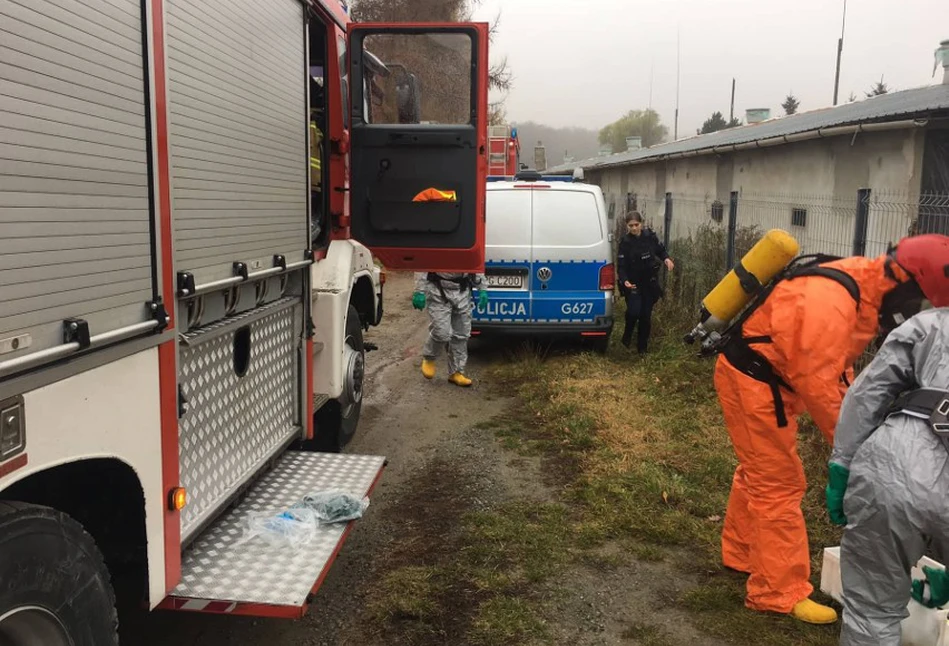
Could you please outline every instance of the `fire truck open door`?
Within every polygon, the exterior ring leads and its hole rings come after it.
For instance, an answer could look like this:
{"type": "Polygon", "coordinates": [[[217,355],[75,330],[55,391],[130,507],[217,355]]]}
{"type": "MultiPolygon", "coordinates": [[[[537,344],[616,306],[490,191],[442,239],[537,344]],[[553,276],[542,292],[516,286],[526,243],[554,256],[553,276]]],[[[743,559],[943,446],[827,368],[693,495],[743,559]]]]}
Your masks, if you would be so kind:
{"type": "Polygon", "coordinates": [[[452,272],[482,272],[484,265],[484,216],[487,169],[487,143],[488,25],[480,23],[430,24],[365,24],[349,25],[351,146],[350,224],[353,237],[369,247],[388,268],[452,272]]]}

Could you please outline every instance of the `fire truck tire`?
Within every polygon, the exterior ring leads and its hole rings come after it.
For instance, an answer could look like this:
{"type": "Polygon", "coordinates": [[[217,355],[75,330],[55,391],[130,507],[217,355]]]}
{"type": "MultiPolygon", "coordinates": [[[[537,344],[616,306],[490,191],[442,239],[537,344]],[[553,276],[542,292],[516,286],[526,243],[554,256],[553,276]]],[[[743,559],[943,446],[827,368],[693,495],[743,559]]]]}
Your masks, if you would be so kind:
{"type": "Polygon", "coordinates": [[[346,357],[344,361],[344,392],[340,399],[329,401],[314,414],[314,437],[312,450],[327,452],[340,452],[353,438],[356,432],[361,411],[363,382],[365,373],[365,352],[362,328],[358,312],[354,306],[350,305],[348,311],[345,331],[346,357]]]}
{"type": "Polygon", "coordinates": [[[41,644],[48,646],[118,646],[115,596],[103,558],[92,537],[72,518],[51,508],[16,502],[0,502],[0,592],[0,644],[41,644]]]}

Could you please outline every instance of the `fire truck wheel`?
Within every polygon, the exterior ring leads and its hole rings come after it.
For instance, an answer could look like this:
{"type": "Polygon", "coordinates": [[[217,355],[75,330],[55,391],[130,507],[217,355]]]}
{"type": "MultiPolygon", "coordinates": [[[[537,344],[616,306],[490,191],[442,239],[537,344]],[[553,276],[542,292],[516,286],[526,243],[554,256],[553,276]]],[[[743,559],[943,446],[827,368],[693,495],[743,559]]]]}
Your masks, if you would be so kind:
{"type": "Polygon", "coordinates": [[[103,558],[91,536],[75,521],[61,512],[45,507],[15,502],[0,502],[0,603],[0,644],[42,644],[46,646],[118,646],[117,619],[114,594],[103,558]]]}
{"type": "Polygon", "coordinates": [[[363,396],[363,385],[365,374],[365,353],[362,329],[358,312],[354,306],[350,305],[346,321],[343,366],[343,392],[339,399],[328,402],[314,414],[314,437],[312,449],[317,451],[338,452],[352,440],[355,434],[360,416],[363,396]]]}

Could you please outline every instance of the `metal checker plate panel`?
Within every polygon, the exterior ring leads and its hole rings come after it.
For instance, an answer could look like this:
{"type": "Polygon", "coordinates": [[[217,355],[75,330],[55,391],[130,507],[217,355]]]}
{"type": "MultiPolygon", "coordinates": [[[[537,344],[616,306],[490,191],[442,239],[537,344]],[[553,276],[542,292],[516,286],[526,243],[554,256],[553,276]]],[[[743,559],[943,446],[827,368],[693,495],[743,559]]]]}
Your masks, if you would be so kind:
{"type": "Polygon", "coordinates": [[[294,308],[287,308],[251,323],[251,354],[250,365],[244,377],[239,379],[234,369],[233,342],[235,331],[212,338],[196,346],[180,345],[181,374],[180,382],[189,407],[179,424],[180,480],[189,493],[189,502],[180,515],[182,536],[185,540],[244,482],[282,445],[300,431],[295,422],[295,396],[296,370],[294,334],[294,308]]]}
{"type": "Polygon", "coordinates": [[[235,546],[243,536],[248,518],[253,513],[278,513],[303,499],[307,494],[328,490],[342,490],[358,495],[366,495],[384,466],[385,457],[375,456],[297,452],[290,451],[281,457],[276,467],[256,484],[241,503],[202,534],[183,556],[181,582],[170,596],[281,606],[302,607],[315,582],[336,550],[349,523],[320,526],[314,540],[300,550],[271,547],[258,537],[235,546]]]}

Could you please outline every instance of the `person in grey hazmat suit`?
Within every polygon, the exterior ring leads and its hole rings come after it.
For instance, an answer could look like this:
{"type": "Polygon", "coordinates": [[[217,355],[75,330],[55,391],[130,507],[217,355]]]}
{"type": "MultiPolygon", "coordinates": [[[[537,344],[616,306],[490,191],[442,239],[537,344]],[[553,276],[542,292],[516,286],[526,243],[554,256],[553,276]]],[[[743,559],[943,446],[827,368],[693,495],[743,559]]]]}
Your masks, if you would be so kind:
{"type": "Polygon", "coordinates": [[[473,301],[472,297],[473,289],[478,289],[478,305],[482,310],[487,304],[488,296],[485,276],[480,274],[417,272],[415,276],[415,290],[412,301],[413,307],[418,310],[428,308],[430,322],[429,335],[423,347],[422,373],[428,379],[434,378],[436,371],[436,360],[443,347],[447,346],[448,354],[449,381],[458,386],[467,387],[473,383],[465,373],[468,355],[467,345],[471,332],[473,301]]]}
{"type": "Polygon", "coordinates": [[[831,521],[848,525],[839,547],[844,607],[840,646],[900,646],[902,620],[908,616],[907,606],[911,596],[931,608],[949,603],[949,578],[942,568],[924,568],[925,581],[911,581],[911,569],[926,551],[943,564],[949,557],[949,425],[945,416],[949,409],[949,307],[925,310],[891,331],[872,362],[858,376],[844,398],[837,423],[826,495],[831,521]]]}

